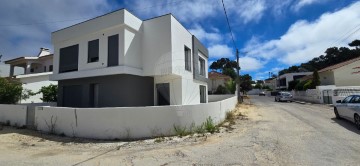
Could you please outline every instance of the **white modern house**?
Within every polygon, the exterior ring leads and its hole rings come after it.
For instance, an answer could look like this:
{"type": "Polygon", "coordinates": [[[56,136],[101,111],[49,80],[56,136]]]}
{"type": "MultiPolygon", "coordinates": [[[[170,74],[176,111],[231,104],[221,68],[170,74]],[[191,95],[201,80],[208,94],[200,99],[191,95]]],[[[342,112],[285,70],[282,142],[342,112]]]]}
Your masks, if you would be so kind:
{"type": "MultiPolygon", "coordinates": [[[[57,81],[50,81],[48,77],[52,74],[53,68],[53,54],[50,53],[49,49],[45,48],[40,48],[40,53],[36,56],[25,56],[12,59],[5,61],[5,65],[6,64],[10,65],[10,71],[9,76],[18,79],[22,84],[23,89],[31,90],[33,92],[37,92],[42,88],[40,87],[51,85],[49,84],[57,85],[57,81]],[[24,70],[23,74],[16,75],[14,72],[15,67],[19,68],[23,68],[24,70]]],[[[36,95],[32,96],[28,99],[19,101],[21,103],[40,103],[43,101],[39,98],[43,97],[41,93],[36,95]]]]}
{"type": "Polygon", "coordinates": [[[122,107],[168,105],[183,105],[203,103],[207,103],[208,51],[195,36],[190,33],[173,15],[169,14],[145,20],[141,20],[124,8],[57,31],[52,33],[52,42],[54,46],[54,70],[49,79],[58,82],[59,87],[58,94],[58,106],[71,107],[122,107]]]}
{"type": "Polygon", "coordinates": [[[289,82],[295,80],[297,80],[305,76],[310,75],[313,73],[311,72],[300,72],[296,73],[288,73],[278,76],[277,80],[276,81],[276,89],[279,90],[286,90],[289,86],[289,82]]]}

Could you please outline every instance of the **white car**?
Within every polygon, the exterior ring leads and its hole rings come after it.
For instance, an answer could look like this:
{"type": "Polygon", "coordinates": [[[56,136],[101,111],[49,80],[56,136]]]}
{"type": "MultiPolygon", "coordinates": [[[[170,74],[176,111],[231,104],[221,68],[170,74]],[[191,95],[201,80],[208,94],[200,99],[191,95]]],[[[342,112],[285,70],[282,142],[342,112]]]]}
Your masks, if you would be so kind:
{"type": "Polygon", "coordinates": [[[341,101],[341,100],[336,101],[336,103],[334,107],[334,112],[337,119],[339,119],[343,118],[351,121],[355,123],[356,127],[360,130],[360,95],[352,95],[345,98],[345,99],[341,101]]]}
{"type": "Polygon", "coordinates": [[[288,101],[292,102],[293,98],[294,97],[290,94],[292,93],[286,92],[278,92],[278,93],[275,97],[275,102],[288,101]]]}

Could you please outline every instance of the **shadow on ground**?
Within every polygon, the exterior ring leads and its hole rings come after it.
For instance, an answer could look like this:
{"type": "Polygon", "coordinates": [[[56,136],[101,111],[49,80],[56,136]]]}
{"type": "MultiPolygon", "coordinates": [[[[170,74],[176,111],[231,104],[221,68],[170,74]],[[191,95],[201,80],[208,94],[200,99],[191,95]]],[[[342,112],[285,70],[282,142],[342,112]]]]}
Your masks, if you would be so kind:
{"type": "Polygon", "coordinates": [[[336,123],[337,123],[346,129],[350,131],[360,135],[360,130],[357,129],[354,123],[345,119],[340,119],[332,118],[332,120],[336,123]]]}

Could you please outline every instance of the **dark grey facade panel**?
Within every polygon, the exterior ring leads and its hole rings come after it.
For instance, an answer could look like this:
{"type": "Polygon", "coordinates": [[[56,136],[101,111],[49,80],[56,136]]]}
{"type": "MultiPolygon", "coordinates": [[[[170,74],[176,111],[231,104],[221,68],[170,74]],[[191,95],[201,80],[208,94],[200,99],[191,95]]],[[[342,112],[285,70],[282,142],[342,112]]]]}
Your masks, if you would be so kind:
{"type": "Polygon", "coordinates": [[[108,66],[117,66],[119,63],[119,35],[117,34],[118,35],[109,36],[108,39],[108,66]]]}
{"type": "MultiPolygon", "coordinates": [[[[192,37],[193,49],[193,69],[194,67],[193,73],[194,79],[205,82],[208,82],[208,79],[204,76],[200,75],[199,68],[199,58],[198,53],[201,52],[204,56],[208,58],[208,51],[206,47],[193,35],[192,37]]],[[[205,72],[207,72],[206,70],[205,72]]]]}
{"type": "Polygon", "coordinates": [[[121,75],[102,76],[77,79],[66,80],[62,80],[58,82],[59,87],[58,94],[58,106],[69,107],[94,107],[94,94],[98,95],[96,99],[98,107],[122,107],[145,106],[154,106],[154,77],[144,77],[125,74],[119,74],[121,75]],[[67,89],[76,86],[79,90],[68,91],[67,89]],[[76,100],[76,103],[67,104],[69,99],[72,99],[76,100]],[[96,93],[94,93],[93,88],[94,84],[98,86],[98,89],[96,93]],[[78,98],[79,99],[74,99],[74,97],[78,98]]]}
{"type": "Polygon", "coordinates": [[[59,73],[69,72],[78,70],[78,66],[79,48],[79,44],[63,48],[60,49],[60,54],[59,59],[60,57],[59,64],[59,73]]]}

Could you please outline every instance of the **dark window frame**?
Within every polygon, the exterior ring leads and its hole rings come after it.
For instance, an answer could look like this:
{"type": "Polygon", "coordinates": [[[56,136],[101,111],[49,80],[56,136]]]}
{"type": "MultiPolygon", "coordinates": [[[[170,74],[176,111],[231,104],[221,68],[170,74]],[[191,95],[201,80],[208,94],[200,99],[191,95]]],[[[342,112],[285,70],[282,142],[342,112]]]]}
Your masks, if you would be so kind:
{"type": "Polygon", "coordinates": [[[88,63],[99,62],[99,39],[95,39],[95,40],[88,41],[88,63]]]}
{"type": "Polygon", "coordinates": [[[49,72],[52,72],[53,70],[53,65],[49,65],[49,72]]]}
{"type": "Polygon", "coordinates": [[[205,64],[206,66],[205,59],[200,56],[199,57],[199,75],[204,76],[205,76],[206,70],[205,72],[206,69],[205,64]]]}
{"type": "Polygon", "coordinates": [[[191,67],[192,69],[191,64],[191,58],[192,60],[191,55],[191,49],[186,46],[184,46],[184,50],[185,62],[185,70],[192,72],[191,71],[191,67]]]}
{"type": "Polygon", "coordinates": [[[78,71],[79,52],[79,44],[75,44],[75,45],[68,46],[63,48],[60,48],[59,53],[59,73],[63,73],[75,71],[78,71]]]}

